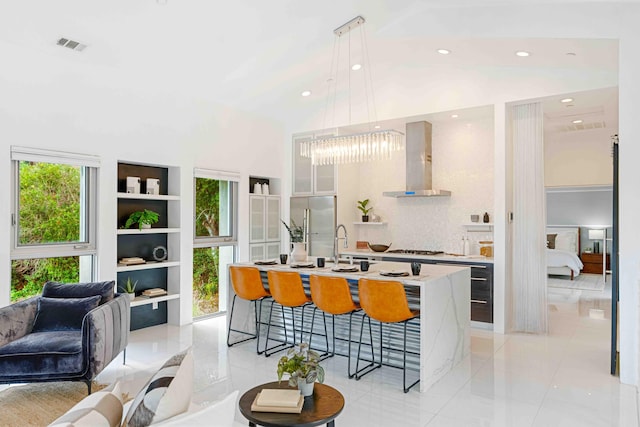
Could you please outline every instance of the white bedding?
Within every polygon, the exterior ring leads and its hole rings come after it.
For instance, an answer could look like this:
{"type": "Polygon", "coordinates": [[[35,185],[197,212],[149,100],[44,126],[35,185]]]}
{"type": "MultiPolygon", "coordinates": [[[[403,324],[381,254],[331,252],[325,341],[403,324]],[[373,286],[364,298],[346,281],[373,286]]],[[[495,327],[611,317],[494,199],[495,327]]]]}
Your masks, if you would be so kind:
{"type": "Polygon", "coordinates": [[[547,249],[547,267],[567,267],[571,269],[574,273],[574,275],[578,275],[583,267],[583,264],[576,254],[573,252],[563,250],[555,249],[547,249]]]}

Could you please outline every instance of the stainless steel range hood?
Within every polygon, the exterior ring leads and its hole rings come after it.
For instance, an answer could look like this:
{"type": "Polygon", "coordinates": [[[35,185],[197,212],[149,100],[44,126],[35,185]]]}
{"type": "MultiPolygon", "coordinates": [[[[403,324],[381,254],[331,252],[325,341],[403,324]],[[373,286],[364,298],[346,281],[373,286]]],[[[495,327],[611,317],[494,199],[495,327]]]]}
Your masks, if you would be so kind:
{"type": "Polygon", "coordinates": [[[406,123],[406,140],[405,144],[406,166],[406,191],[395,191],[383,192],[383,196],[390,197],[423,197],[450,196],[451,192],[447,190],[435,189],[432,188],[432,127],[431,123],[425,121],[406,123]]]}

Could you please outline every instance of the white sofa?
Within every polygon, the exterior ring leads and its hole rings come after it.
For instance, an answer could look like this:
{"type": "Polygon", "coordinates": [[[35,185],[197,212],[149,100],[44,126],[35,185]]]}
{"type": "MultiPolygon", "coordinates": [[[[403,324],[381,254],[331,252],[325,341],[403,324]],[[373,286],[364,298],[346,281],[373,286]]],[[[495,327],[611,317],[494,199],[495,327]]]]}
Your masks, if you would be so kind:
{"type": "Polygon", "coordinates": [[[192,402],[193,372],[193,359],[190,348],[171,358],[153,375],[132,400],[123,405],[121,392],[119,383],[89,395],[52,423],[49,427],[97,427],[106,426],[110,427],[121,426],[125,427],[162,426],[180,426],[236,427],[243,425],[234,421],[239,391],[234,391],[219,401],[206,405],[199,405],[192,402]]]}

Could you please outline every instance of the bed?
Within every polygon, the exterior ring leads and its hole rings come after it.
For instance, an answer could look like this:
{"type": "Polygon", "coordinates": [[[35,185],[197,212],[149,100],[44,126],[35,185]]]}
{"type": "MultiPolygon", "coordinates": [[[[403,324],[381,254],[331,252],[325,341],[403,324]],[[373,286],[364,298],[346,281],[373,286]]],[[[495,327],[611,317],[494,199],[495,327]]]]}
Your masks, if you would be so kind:
{"type": "Polygon", "coordinates": [[[569,227],[547,226],[547,271],[548,275],[564,276],[569,276],[572,280],[579,275],[583,265],[578,255],[580,254],[580,227],[569,227]]]}

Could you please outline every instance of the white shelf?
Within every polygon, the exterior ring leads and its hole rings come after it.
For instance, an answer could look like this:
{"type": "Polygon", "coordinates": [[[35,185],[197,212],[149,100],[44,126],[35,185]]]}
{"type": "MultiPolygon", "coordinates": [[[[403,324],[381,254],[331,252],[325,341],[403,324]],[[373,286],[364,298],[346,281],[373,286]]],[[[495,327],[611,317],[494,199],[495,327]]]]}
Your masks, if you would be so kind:
{"type": "Polygon", "coordinates": [[[386,222],[353,222],[353,225],[379,225],[377,226],[385,225],[388,223],[386,222]]]}
{"type": "Polygon", "coordinates": [[[484,231],[492,231],[493,229],[493,223],[483,223],[477,222],[479,223],[469,223],[463,224],[463,227],[468,228],[466,229],[470,232],[479,231],[477,232],[484,231]]]}
{"type": "Polygon", "coordinates": [[[163,261],[159,262],[153,261],[148,261],[145,264],[127,265],[118,264],[116,270],[118,272],[136,271],[143,270],[162,268],[167,268],[181,265],[179,261],[163,261]]]}
{"type": "Polygon", "coordinates": [[[181,228],[159,228],[143,229],[141,230],[137,228],[131,229],[117,229],[117,235],[129,235],[150,234],[154,234],[175,233],[179,233],[181,228]]]}
{"type": "Polygon", "coordinates": [[[126,199],[149,200],[159,200],[176,201],[180,201],[180,196],[174,195],[154,195],[150,194],[130,193],[126,193],[118,192],[116,196],[120,199],[126,199]]]}
{"type": "Polygon", "coordinates": [[[165,295],[156,297],[144,298],[140,296],[135,298],[130,305],[131,307],[135,307],[154,303],[171,300],[177,299],[181,298],[179,294],[169,294],[165,295]]]}

